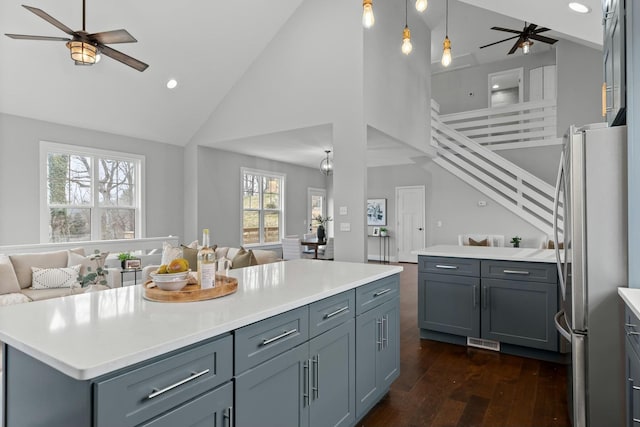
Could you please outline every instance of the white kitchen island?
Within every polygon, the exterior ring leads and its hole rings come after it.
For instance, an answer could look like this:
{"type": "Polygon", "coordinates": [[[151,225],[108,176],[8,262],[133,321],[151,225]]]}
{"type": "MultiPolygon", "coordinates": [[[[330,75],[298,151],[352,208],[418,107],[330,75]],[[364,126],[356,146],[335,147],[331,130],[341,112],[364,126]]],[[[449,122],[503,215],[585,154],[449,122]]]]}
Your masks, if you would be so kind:
{"type": "MultiPolygon", "coordinates": [[[[359,318],[390,303],[398,304],[398,275],[402,268],[397,266],[304,260],[295,260],[232,270],[229,275],[237,278],[239,285],[236,293],[219,299],[185,303],[162,303],[144,300],[142,286],[133,286],[0,308],[0,338],[5,344],[3,385],[4,391],[4,420],[7,427],[36,425],[61,426],[172,425],[176,419],[184,420],[182,413],[194,414],[213,403],[214,393],[209,389],[231,387],[233,400],[240,398],[231,384],[239,384],[262,364],[267,364],[306,345],[339,328],[357,329],[359,318]],[[126,402],[127,388],[135,388],[140,383],[152,409],[138,407],[140,402],[126,402]],[[139,374],[140,378],[120,389],[114,386],[126,379],[139,374]],[[160,377],[175,370],[187,372],[186,382],[177,386],[184,373],[160,377]],[[180,366],[190,360],[205,367],[180,366]],[[240,344],[249,355],[235,354],[240,344]],[[123,414],[113,416],[107,412],[117,411],[124,406],[123,414]],[[161,379],[154,387],[146,383],[155,378],[161,379]],[[314,307],[319,317],[314,330],[314,307]],[[176,388],[165,392],[161,389],[171,386],[176,388]],[[257,325],[267,325],[261,332],[257,325]],[[137,414],[146,411],[144,418],[137,414]]],[[[300,365],[302,415],[313,405],[307,389],[320,373],[319,364],[311,366],[303,356],[300,365]]],[[[390,336],[397,327],[384,312],[378,317],[380,352],[389,346],[390,336]]],[[[241,426],[238,410],[243,404],[228,405],[222,421],[241,426]]],[[[357,337],[353,332],[346,341],[348,356],[353,358],[357,337]]],[[[349,407],[350,416],[343,425],[353,425],[358,414],[354,407],[349,407]]],[[[355,388],[357,366],[349,365],[349,377],[355,373],[348,386],[355,388]]],[[[180,425],[200,425],[195,417],[193,421],[180,421],[180,425]]],[[[399,368],[389,378],[396,379],[399,368]]],[[[360,412],[370,409],[368,403],[360,412]]]]}

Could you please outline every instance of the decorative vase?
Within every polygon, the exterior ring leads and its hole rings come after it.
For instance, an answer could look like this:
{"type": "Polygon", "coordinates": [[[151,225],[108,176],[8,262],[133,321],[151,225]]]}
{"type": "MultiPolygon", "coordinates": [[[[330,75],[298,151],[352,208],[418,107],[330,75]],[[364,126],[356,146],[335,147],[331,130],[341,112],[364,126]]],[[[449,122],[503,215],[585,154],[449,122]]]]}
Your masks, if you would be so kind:
{"type": "Polygon", "coordinates": [[[317,237],[318,241],[322,242],[325,241],[326,236],[324,227],[322,226],[324,225],[319,225],[317,229],[317,237]]]}
{"type": "Polygon", "coordinates": [[[382,237],[386,237],[387,235],[387,231],[380,231],[380,236],[382,237]]]}
{"type": "Polygon", "coordinates": [[[514,248],[519,248],[519,242],[514,242],[513,245],[514,248]]]}

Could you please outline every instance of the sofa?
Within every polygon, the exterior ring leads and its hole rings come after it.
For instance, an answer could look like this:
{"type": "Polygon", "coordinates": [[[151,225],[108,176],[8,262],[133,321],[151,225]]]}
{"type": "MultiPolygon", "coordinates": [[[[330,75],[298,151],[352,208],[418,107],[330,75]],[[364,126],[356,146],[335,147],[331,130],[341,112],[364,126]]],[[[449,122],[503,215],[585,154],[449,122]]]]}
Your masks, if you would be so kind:
{"type": "MultiPolygon", "coordinates": [[[[231,264],[231,268],[240,268],[250,265],[257,265],[277,262],[282,260],[275,251],[255,249],[256,250],[245,250],[244,248],[224,247],[215,247],[216,259],[228,259],[231,264]]],[[[176,257],[184,257],[189,263],[191,271],[197,271],[197,249],[183,246],[179,249],[173,248],[173,253],[170,248],[165,245],[161,263],[166,264],[176,257]]],[[[149,265],[142,268],[142,278],[143,284],[149,280],[149,275],[158,269],[161,265],[149,265]]]]}
{"type": "MultiPolygon", "coordinates": [[[[27,302],[65,296],[84,292],[107,289],[121,286],[121,277],[117,268],[106,268],[107,273],[104,277],[107,286],[98,284],[87,287],[81,287],[77,281],[78,275],[84,276],[90,271],[96,271],[98,261],[91,256],[86,256],[83,248],[75,248],[67,250],[60,250],[48,252],[10,254],[6,255],[0,254],[0,306],[27,302]]],[[[105,259],[106,254],[102,254],[105,259]]]]}

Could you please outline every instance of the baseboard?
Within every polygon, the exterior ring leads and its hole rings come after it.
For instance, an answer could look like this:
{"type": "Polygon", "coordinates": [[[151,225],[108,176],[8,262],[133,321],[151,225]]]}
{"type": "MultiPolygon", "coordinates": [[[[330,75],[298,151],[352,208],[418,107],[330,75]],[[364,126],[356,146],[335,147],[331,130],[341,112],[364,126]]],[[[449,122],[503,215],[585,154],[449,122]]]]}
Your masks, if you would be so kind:
{"type": "MultiPolygon", "coordinates": [[[[381,261],[382,259],[383,258],[379,255],[368,254],[368,261],[381,261]]],[[[393,263],[397,262],[397,257],[390,256],[386,258],[389,262],[393,262],[393,263]]]]}

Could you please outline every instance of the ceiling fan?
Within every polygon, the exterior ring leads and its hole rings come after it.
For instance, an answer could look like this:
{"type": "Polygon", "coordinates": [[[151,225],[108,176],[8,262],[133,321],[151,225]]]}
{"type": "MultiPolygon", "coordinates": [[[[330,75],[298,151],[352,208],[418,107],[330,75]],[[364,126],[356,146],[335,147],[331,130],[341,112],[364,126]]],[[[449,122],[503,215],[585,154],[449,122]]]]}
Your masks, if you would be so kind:
{"type": "Polygon", "coordinates": [[[83,19],[82,30],[78,31],[74,31],[42,10],[31,6],[24,5],[22,6],[72,37],[71,38],[13,34],[4,34],[12,39],[33,40],[60,41],[67,41],[66,46],[70,49],[71,57],[75,62],[76,65],[92,65],[98,61],[97,55],[100,53],[112,58],[141,72],[148,68],[148,65],[136,59],[121,52],[106,46],[108,44],[137,42],[137,40],[124,29],[115,30],[89,34],[85,29],[85,0],[82,1],[82,11],[83,19]]]}
{"type": "Polygon", "coordinates": [[[499,27],[491,27],[492,30],[500,31],[517,34],[516,36],[511,37],[492,43],[479,47],[481,49],[501,43],[510,40],[517,38],[516,42],[509,51],[508,54],[512,54],[520,47],[522,48],[524,54],[528,54],[533,41],[532,40],[540,41],[549,44],[555,44],[558,40],[548,37],[540,35],[538,34],[551,30],[545,27],[537,28],[537,25],[532,23],[527,26],[526,21],[523,30],[516,30],[499,27]]]}

